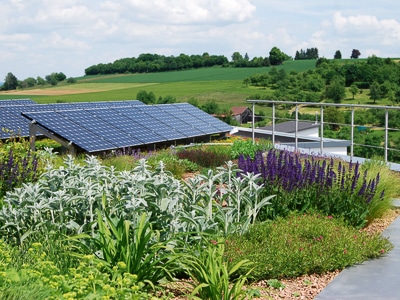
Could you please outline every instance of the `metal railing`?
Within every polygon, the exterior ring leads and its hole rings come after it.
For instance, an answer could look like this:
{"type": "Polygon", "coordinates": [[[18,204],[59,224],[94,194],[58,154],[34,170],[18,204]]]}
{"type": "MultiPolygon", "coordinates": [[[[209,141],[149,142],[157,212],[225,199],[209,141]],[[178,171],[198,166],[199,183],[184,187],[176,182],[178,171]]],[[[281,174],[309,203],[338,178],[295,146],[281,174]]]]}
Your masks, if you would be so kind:
{"type": "Polygon", "coordinates": [[[268,105],[272,106],[272,116],[270,117],[272,124],[272,143],[275,144],[275,137],[276,133],[275,126],[277,120],[292,120],[294,119],[280,118],[276,117],[276,106],[294,106],[295,136],[295,149],[298,149],[298,122],[303,120],[299,120],[299,109],[306,107],[314,107],[319,108],[319,128],[320,150],[323,154],[324,144],[324,126],[328,125],[345,126],[350,126],[350,157],[353,158],[354,154],[354,146],[361,146],[382,149],[384,154],[384,161],[388,163],[388,151],[400,151],[400,149],[390,148],[389,135],[389,131],[399,131],[399,128],[389,128],[389,111],[400,110],[400,107],[372,105],[350,104],[323,103],[305,102],[282,101],[274,100],[247,100],[248,103],[252,103],[252,110],[253,114],[252,119],[252,137],[254,141],[255,134],[255,107],[257,104],[268,105]],[[366,144],[357,144],[354,140],[355,127],[371,128],[379,130],[384,130],[384,137],[383,146],[370,145],[366,144]],[[384,126],[373,126],[366,124],[355,124],[355,114],[358,112],[366,109],[371,109],[384,110],[384,126]],[[324,112],[326,107],[335,107],[347,110],[350,109],[350,123],[340,123],[324,122],[324,112]]]}

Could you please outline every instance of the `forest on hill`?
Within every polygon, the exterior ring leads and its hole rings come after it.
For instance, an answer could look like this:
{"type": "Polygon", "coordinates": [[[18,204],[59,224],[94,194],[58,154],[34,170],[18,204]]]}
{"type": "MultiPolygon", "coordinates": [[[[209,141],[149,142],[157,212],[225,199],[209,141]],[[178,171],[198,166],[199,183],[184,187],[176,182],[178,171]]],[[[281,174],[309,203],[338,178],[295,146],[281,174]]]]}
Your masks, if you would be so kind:
{"type": "Polygon", "coordinates": [[[244,56],[238,52],[233,53],[230,61],[224,55],[211,55],[206,52],[201,55],[193,55],[181,54],[178,56],[169,56],[145,53],[140,55],[136,58],[134,57],[118,59],[112,63],[100,63],[89,67],[85,69],[85,75],[115,74],[132,73],[162,72],[169,71],[175,71],[208,67],[220,66],[225,67],[231,66],[236,67],[263,67],[282,64],[286,60],[291,60],[290,56],[284,53],[278,47],[273,47],[267,57],[255,57],[250,59],[247,53],[244,56]]]}

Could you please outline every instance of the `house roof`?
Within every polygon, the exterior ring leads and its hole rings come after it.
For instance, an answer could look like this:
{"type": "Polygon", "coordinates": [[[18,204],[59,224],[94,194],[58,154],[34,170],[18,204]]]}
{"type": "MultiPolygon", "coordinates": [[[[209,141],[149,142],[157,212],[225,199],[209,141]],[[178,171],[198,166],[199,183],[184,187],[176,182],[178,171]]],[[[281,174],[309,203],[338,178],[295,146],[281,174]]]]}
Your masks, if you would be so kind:
{"type": "MultiPolygon", "coordinates": [[[[296,122],[294,121],[288,121],[281,123],[275,124],[275,131],[279,132],[290,133],[295,132],[296,130],[296,122]]],[[[311,122],[299,121],[297,126],[298,132],[301,131],[306,130],[320,126],[320,125],[314,122],[311,122]]],[[[267,126],[265,127],[260,127],[259,129],[272,131],[272,126],[267,126]]]]}
{"type": "Polygon", "coordinates": [[[233,116],[242,114],[243,113],[249,108],[247,107],[233,107],[231,108],[232,114],[233,116]]]}

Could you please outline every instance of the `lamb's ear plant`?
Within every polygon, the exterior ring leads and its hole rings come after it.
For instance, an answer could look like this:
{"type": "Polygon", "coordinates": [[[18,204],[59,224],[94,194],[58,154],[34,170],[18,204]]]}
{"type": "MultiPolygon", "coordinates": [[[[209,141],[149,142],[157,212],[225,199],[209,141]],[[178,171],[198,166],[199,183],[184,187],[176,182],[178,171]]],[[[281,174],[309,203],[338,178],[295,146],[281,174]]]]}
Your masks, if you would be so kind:
{"type": "Polygon", "coordinates": [[[228,261],[224,254],[226,241],[222,239],[208,241],[205,237],[202,242],[181,256],[180,261],[188,274],[193,280],[193,284],[194,289],[188,299],[203,299],[218,300],[245,299],[247,295],[243,288],[247,281],[247,277],[251,274],[251,270],[244,274],[235,278],[236,272],[243,267],[249,267],[253,264],[246,259],[233,264],[228,261]]]}

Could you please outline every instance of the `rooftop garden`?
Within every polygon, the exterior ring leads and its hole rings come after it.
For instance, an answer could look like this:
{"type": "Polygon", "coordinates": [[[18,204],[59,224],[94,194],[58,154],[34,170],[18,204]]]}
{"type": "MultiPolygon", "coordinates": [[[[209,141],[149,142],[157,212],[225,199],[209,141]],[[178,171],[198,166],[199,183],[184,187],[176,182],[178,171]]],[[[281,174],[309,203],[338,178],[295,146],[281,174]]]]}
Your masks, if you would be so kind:
{"type": "Polygon", "coordinates": [[[244,140],[231,138],[219,144],[169,148],[152,153],[129,150],[115,152],[106,157],[57,155],[44,140],[36,152],[29,151],[29,142],[22,140],[10,140],[0,146],[0,299],[240,299],[260,297],[277,288],[284,288],[282,280],[309,274],[323,274],[383,255],[392,249],[392,244],[378,233],[370,234],[362,229],[391,210],[399,177],[379,160],[371,160],[361,165],[325,157],[314,157],[272,149],[270,142],[244,140]],[[258,281],[268,281],[268,287],[258,288],[258,281]]]}

